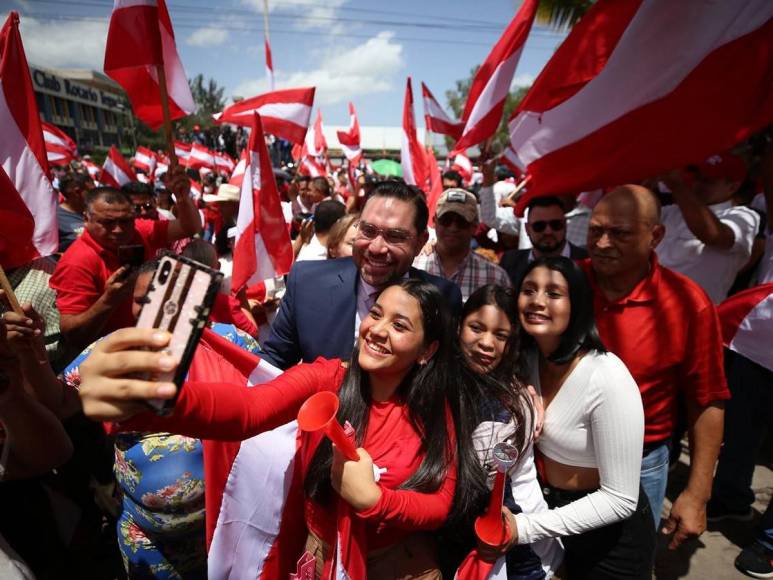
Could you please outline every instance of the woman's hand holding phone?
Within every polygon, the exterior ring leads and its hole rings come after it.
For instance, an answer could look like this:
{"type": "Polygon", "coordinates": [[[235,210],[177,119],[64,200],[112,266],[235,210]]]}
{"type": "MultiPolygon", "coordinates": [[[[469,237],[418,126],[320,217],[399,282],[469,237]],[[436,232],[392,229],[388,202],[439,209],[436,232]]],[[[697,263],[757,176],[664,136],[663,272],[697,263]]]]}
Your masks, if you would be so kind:
{"type": "Polygon", "coordinates": [[[156,382],[134,378],[136,373],[145,373],[149,376],[161,372],[167,372],[176,368],[179,362],[163,352],[156,352],[169,344],[170,334],[149,328],[122,328],[98,343],[80,368],[81,385],[79,392],[86,417],[101,421],[123,421],[139,413],[148,411],[147,401],[154,399],[173,399],[178,389],[172,382],[156,382]]]}

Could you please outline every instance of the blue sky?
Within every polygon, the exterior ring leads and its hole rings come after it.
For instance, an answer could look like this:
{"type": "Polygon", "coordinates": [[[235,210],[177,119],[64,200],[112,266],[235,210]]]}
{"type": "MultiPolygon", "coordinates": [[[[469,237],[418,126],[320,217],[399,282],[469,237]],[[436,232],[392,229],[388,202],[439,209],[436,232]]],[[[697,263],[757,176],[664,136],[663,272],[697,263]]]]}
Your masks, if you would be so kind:
{"type": "MultiPolygon", "coordinates": [[[[269,0],[271,40],[277,87],[317,85],[316,106],[321,107],[326,125],[348,124],[347,101],[354,101],[362,125],[400,125],[405,77],[413,76],[417,116],[421,116],[420,81],[424,81],[445,108],[445,91],[453,87],[456,80],[467,77],[471,68],[481,63],[519,7],[521,0],[422,0],[269,0]]],[[[226,95],[252,96],[268,90],[264,70],[262,0],[167,0],[177,39],[178,49],[189,77],[202,72],[226,88],[226,95]]],[[[0,0],[0,14],[15,9],[21,14],[22,34],[29,62],[44,66],[101,68],[108,19],[112,6],[111,0],[0,0]]],[[[525,84],[534,79],[565,35],[537,26],[532,31],[516,73],[516,84],[525,84]]]]}

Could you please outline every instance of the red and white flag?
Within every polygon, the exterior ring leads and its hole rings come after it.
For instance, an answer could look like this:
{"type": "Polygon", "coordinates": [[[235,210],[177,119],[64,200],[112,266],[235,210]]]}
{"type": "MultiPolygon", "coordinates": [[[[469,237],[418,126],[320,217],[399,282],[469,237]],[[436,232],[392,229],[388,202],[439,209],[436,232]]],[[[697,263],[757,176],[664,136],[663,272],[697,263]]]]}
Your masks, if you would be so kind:
{"type": "Polygon", "coordinates": [[[270,90],[273,91],[275,90],[275,83],[272,56],[269,40],[267,37],[264,42],[265,48],[266,72],[269,83],[270,90]]]}
{"type": "Polygon", "coordinates": [[[190,154],[187,161],[187,167],[191,169],[199,169],[203,168],[211,170],[214,170],[216,166],[216,160],[213,152],[206,147],[197,143],[192,144],[192,145],[190,154]]]}
{"type": "Polygon", "coordinates": [[[190,196],[194,201],[198,201],[202,196],[202,185],[198,182],[193,179],[189,178],[190,186],[190,196]]]}
{"type": "Polygon", "coordinates": [[[462,117],[464,128],[460,138],[453,149],[462,151],[481,142],[494,135],[502,119],[504,106],[524,45],[531,29],[538,5],[538,0],[524,0],[519,10],[498,41],[485,61],[477,71],[469,91],[462,117]]]}
{"type": "Polygon", "coordinates": [[[702,0],[599,0],[575,26],[543,70],[509,122],[511,141],[518,166],[532,176],[532,185],[524,202],[535,195],[585,191],[639,180],[704,159],[718,151],[727,150],[753,132],[773,121],[771,82],[773,75],[773,3],[767,0],[736,0],[732,2],[709,2],[702,0]]]}
{"type": "Polygon", "coordinates": [[[505,165],[514,173],[516,177],[523,175],[523,170],[518,166],[517,155],[509,144],[505,149],[500,155],[499,160],[505,165]]]}
{"type": "Polygon", "coordinates": [[[261,117],[266,132],[294,143],[302,143],[306,135],[314,99],[315,87],[305,88],[280,90],[271,92],[240,101],[225,108],[222,112],[213,116],[217,123],[230,123],[243,126],[251,126],[253,113],[257,112],[261,117]]]}
{"type": "Polygon", "coordinates": [[[103,185],[112,187],[119,188],[123,185],[132,181],[137,181],[137,177],[129,164],[114,144],[110,149],[103,165],[102,172],[99,179],[103,185]]]}
{"type": "Polygon", "coordinates": [[[442,175],[433,150],[431,146],[427,148],[427,159],[430,182],[429,191],[427,198],[427,204],[429,211],[429,224],[434,227],[434,219],[437,203],[443,192],[442,175]]]}
{"type": "Polygon", "coordinates": [[[337,136],[343,152],[348,161],[356,163],[358,159],[362,155],[362,151],[360,141],[360,128],[355,108],[351,101],[348,105],[349,110],[350,120],[348,131],[337,131],[337,136]]]}
{"type": "Polygon", "coordinates": [[[178,141],[174,141],[175,156],[179,159],[181,164],[187,164],[190,154],[193,145],[178,141]]]}
{"type": "Polygon", "coordinates": [[[57,127],[48,123],[41,122],[47,157],[49,165],[66,165],[78,157],[77,145],[69,136],[57,127]]]}
{"type": "Polygon", "coordinates": [[[767,283],[738,293],[728,298],[718,306],[718,313],[722,329],[723,341],[726,347],[769,370],[773,371],[773,303],[773,283],[767,283]]]}
{"type": "Polygon", "coordinates": [[[102,168],[97,165],[88,159],[84,159],[82,162],[92,180],[96,183],[98,183],[102,168]]]}
{"type": "Polygon", "coordinates": [[[426,85],[421,82],[426,130],[439,134],[448,135],[457,140],[461,137],[464,127],[464,123],[451,119],[445,112],[426,85]]]}
{"type": "Polygon", "coordinates": [[[459,567],[454,577],[455,580],[507,580],[508,576],[507,572],[506,557],[501,557],[494,562],[489,562],[483,559],[478,552],[477,549],[473,549],[468,555],[459,567]]]}
{"type": "Polygon", "coordinates": [[[135,153],[132,165],[135,168],[143,172],[150,177],[152,177],[156,168],[157,162],[156,154],[151,150],[142,146],[138,146],[135,153]]]}
{"type": "Polygon", "coordinates": [[[49,179],[47,156],[34,92],[19,30],[19,15],[13,10],[0,31],[0,136],[0,232],[0,262],[4,268],[14,268],[39,256],[51,255],[58,250],[58,229],[56,216],[57,198],[49,179]]]}
{"type": "Polygon", "coordinates": [[[155,170],[155,175],[160,176],[169,171],[170,164],[170,160],[168,156],[161,153],[156,153],[157,162],[155,170]]]}
{"type": "Polygon", "coordinates": [[[244,177],[249,155],[248,156],[248,151],[245,147],[242,151],[239,162],[234,169],[229,180],[228,184],[234,185],[241,188],[244,177]]]}
{"type": "Polygon", "coordinates": [[[248,151],[249,159],[242,184],[238,218],[236,226],[237,230],[233,253],[233,265],[232,290],[237,291],[246,286],[288,273],[293,263],[293,252],[285,221],[269,155],[266,147],[262,124],[258,114],[254,113],[254,119],[250,137],[248,151]]]}
{"type": "Polygon", "coordinates": [[[301,157],[299,164],[299,172],[303,175],[307,175],[313,178],[316,177],[327,177],[328,175],[326,165],[315,158],[307,155],[301,157]]]}
{"type": "Polygon", "coordinates": [[[226,173],[230,175],[234,169],[236,164],[231,157],[227,154],[223,152],[215,152],[214,154],[215,164],[217,171],[220,172],[226,173]]]}
{"type": "Polygon", "coordinates": [[[121,85],[126,92],[136,116],[152,129],[158,129],[163,123],[163,116],[157,66],[163,66],[166,82],[171,120],[182,118],[196,110],[184,69],[177,53],[173,28],[164,0],[115,0],[109,27],[104,62],[104,72],[121,85]]]}
{"type": "Polygon", "coordinates": [[[473,175],[473,166],[471,160],[464,153],[456,153],[451,164],[451,168],[459,173],[462,177],[465,184],[469,184],[471,182],[473,175]]]}
{"type": "Polygon", "coordinates": [[[401,163],[405,182],[410,185],[415,185],[423,190],[427,190],[429,175],[425,151],[418,138],[415,124],[411,78],[408,76],[404,101],[403,120],[403,130],[401,148],[401,163]]]}
{"type": "Polygon", "coordinates": [[[314,157],[321,158],[326,155],[328,147],[323,131],[322,117],[320,108],[318,109],[316,118],[311,132],[307,132],[304,143],[306,149],[305,154],[314,157]]]}

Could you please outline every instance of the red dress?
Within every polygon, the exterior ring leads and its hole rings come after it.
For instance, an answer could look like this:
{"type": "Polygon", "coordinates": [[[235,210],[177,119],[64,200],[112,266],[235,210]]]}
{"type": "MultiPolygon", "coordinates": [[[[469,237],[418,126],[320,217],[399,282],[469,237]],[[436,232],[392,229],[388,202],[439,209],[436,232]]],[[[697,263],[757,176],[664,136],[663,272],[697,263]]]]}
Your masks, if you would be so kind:
{"type": "MultiPolygon", "coordinates": [[[[297,365],[259,388],[246,388],[218,383],[185,382],[172,417],[163,418],[148,414],[136,417],[120,426],[124,430],[167,431],[206,439],[225,440],[242,440],[290,422],[296,418],[299,408],[308,397],[319,391],[338,391],[346,372],[339,359],[317,359],[314,363],[297,365]]],[[[453,462],[440,488],[430,493],[396,489],[418,469],[424,457],[419,436],[409,421],[407,409],[400,400],[394,398],[387,401],[372,403],[363,445],[380,471],[379,485],[381,492],[380,500],[370,509],[355,513],[356,519],[364,525],[365,552],[393,545],[414,532],[438,529],[445,521],[451,508],[456,481],[456,466],[453,462]]],[[[306,526],[330,546],[335,545],[337,503],[323,505],[304,497],[304,513],[306,526]]],[[[321,439],[320,435],[300,433],[299,459],[296,463],[301,478],[305,477],[309,463],[321,439]]],[[[449,441],[449,448],[455,449],[454,441],[449,441]]]]}

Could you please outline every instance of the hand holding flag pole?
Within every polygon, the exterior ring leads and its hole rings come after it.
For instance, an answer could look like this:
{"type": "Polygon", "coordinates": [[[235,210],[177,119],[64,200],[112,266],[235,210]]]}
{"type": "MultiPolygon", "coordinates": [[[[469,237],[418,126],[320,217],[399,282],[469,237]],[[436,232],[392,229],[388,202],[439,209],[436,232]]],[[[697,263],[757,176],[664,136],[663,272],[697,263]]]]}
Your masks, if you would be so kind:
{"type": "Polygon", "coordinates": [[[498,443],[493,450],[493,458],[497,471],[495,478],[494,487],[491,494],[489,505],[485,514],[477,518],[474,526],[476,534],[480,541],[492,547],[497,547],[506,544],[510,539],[509,531],[503,521],[502,510],[504,494],[504,488],[507,472],[518,460],[518,450],[513,446],[506,443],[498,443]]]}
{"type": "Polygon", "coordinates": [[[298,424],[301,431],[311,432],[323,430],[325,435],[333,442],[347,459],[353,461],[359,461],[359,456],[352,441],[345,434],[343,428],[336,419],[339,406],[339,400],[336,394],[329,391],[323,391],[312,396],[304,402],[298,414],[298,424]]]}
{"type": "Polygon", "coordinates": [[[9,304],[14,312],[19,315],[26,316],[21,306],[5,273],[4,269],[0,265],[0,287],[3,291],[9,304]]]}

